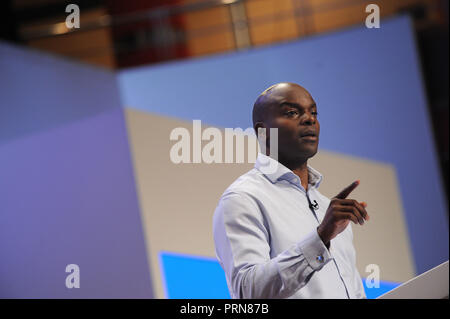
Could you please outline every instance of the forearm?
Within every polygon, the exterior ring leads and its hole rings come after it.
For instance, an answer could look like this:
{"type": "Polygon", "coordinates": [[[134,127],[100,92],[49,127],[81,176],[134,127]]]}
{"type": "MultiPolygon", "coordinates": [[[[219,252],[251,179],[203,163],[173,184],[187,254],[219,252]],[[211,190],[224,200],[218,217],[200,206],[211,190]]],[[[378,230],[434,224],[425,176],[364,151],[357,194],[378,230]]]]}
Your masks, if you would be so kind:
{"type": "Polygon", "coordinates": [[[277,256],[267,261],[253,264],[233,261],[229,266],[233,264],[238,265],[232,269],[228,269],[227,273],[230,274],[235,298],[250,298],[254,299],[261,298],[287,298],[291,296],[306,284],[313,273],[320,270],[328,261],[331,258],[325,246],[318,236],[317,232],[314,231],[307,235],[299,242],[277,256]]]}
{"type": "Polygon", "coordinates": [[[233,298],[287,298],[303,287],[313,273],[320,270],[328,261],[331,257],[316,229],[312,229],[310,233],[307,233],[298,241],[276,256],[271,258],[270,235],[263,216],[255,203],[243,194],[229,194],[223,197],[215,213],[213,221],[213,230],[217,256],[225,272],[233,298]]]}

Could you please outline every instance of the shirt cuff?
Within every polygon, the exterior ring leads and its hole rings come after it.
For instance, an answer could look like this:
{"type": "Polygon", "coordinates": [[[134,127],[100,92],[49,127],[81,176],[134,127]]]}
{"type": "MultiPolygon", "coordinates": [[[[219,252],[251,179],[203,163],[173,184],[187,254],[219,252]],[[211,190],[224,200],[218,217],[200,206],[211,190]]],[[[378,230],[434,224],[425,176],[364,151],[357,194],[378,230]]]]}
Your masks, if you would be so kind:
{"type": "Polygon", "coordinates": [[[298,245],[309,265],[309,266],[315,270],[319,270],[332,258],[328,250],[323,242],[319,236],[317,230],[315,230],[310,234],[301,242],[298,245]]]}

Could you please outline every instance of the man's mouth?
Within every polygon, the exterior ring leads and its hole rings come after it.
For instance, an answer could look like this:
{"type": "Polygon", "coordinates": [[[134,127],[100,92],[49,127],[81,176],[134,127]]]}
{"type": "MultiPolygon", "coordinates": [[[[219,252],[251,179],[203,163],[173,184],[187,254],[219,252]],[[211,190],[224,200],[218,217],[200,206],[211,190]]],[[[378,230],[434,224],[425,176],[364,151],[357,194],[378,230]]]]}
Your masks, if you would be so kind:
{"type": "Polygon", "coordinates": [[[304,140],[311,141],[317,141],[318,137],[316,133],[312,131],[307,131],[302,133],[301,132],[300,138],[304,140]]]}

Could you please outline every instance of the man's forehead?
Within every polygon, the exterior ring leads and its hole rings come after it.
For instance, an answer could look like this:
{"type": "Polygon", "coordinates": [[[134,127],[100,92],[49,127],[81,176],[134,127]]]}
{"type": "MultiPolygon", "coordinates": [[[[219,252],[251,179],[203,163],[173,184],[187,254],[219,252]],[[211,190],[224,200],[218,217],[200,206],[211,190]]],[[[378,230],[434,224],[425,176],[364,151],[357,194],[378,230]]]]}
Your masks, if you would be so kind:
{"type": "Polygon", "coordinates": [[[267,100],[271,102],[270,104],[280,105],[284,103],[288,103],[299,104],[303,106],[310,106],[315,103],[313,99],[307,90],[300,86],[296,84],[288,83],[283,83],[274,86],[268,89],[264,92],[266,96],[267,100]]]}

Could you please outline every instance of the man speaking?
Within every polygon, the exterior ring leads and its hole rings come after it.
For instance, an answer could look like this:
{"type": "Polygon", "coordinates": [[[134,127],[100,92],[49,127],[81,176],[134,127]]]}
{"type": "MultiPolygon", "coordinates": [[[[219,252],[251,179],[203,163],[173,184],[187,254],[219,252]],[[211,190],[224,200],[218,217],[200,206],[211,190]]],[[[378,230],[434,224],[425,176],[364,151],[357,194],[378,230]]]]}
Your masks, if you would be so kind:
{"type": "Polygon", "coordinates": [[[308,91],[294,83],[279,83],[268,88],[257,98],[253,110],[253,126],[256,131],[263,128],[267,132],[266,155],[259,153],[254,168],[240,177],[224,192],[214,213],[213,230],[217,257],[225,272],[229,290],[232,298],[365,298],[364,288],[355,264],[355,251],[352,243],[353,235],[350,222],[361,225],[369,218],[365,208],[366,204],[347,197],[358,186],[359,180],[352,183],[331,200],[319,193],[318,189],[323,176],[306,162],[317,153],[320,128],[317,115],[317,106],[308,91]],[[270,149],[276,141],[271,141],[270,128],[278,129],[278,161],[270,149]],[[276,169],[269,171],[263,169],[267,163],[276,164],[276,169]]]}

